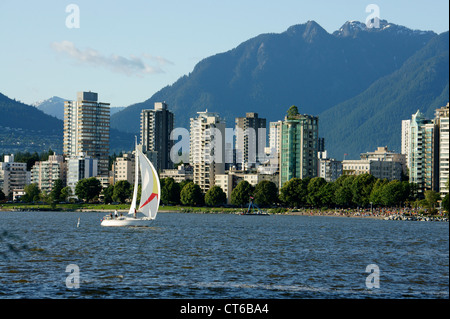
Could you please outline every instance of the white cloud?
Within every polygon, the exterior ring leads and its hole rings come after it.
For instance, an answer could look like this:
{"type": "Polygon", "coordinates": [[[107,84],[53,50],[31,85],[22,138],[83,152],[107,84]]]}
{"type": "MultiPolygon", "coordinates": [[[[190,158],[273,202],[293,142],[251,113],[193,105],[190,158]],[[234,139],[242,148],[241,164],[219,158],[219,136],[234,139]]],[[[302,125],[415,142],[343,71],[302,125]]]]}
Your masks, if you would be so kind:
{"type": "Polygon", "coordinates": [[[109,56],[102,55],[101,53],[93,49],[88,48],[84,50],[81,50],[75,46],[75,44],[69,41],[63,41],[59,42],[55,42],[51,43],[51,47],[55,52],[67,55],[70,58],[82,64],[94,66],[100,66],[110,69],[115,72],[119,72],[128,75],[142,75],[149,74],[164,73],[162,66],[174,64],[172,62],[162,57],[156,56],[157,57],[144,53],[143,57],[153,62],[152,65],[147,64],[142,58],[133,55],[129,58],[113,54],[109,56]]]}

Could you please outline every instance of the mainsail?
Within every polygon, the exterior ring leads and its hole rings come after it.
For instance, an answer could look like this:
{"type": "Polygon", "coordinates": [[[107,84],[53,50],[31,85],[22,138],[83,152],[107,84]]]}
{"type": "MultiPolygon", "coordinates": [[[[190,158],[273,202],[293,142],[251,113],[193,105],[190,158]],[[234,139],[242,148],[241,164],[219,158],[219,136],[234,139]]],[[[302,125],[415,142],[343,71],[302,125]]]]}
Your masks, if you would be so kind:
{"type": "Polygon", "coordinates": [[[137,149],[141,173],[142,188],[141,193],[141,198],[139,206],[139,211],[143,213],[146,216],[151,219],[155,219],[157,214],[158,209],[160,200],[160,184],[159,179],[155,170],[151,162],[141,151],[137,149]]]}
{"type": "Polygon", "coordinates": [[[136,151],[135,156],[135,180],[133,194],[131,205],[129,210],[128,214],[134,214],[136,209],[137,194],[138,188],[138,174],[139,168],[138,164],[139,160],[139,157],[137,153],[137,142],[135,142],[135,147],[136,151]]]}

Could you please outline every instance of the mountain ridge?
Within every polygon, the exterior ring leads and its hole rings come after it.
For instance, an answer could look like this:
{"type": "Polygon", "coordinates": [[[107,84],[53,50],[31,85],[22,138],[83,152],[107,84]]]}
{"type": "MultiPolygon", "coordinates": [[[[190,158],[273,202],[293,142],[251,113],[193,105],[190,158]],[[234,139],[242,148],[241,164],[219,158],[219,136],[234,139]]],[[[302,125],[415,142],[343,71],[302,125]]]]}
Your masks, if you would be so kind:
{"type": "Polygon", "coordinates": [[[111,117],[111,126],[124,131],[138,133],[139,127],[140,110],[153,107],[154,102],[165,101],[175,114],[176,126],[189,128],[189,118],[206,108],[211,111],[219,112],[227,121],[228,126],[233,125],[235,117],[243,116],[245,112],[257,112],[269,121],[275,121],[283,118],[285,111],[279,111],[295,103],[303,113],[317,114],[364,91],[376,80],[391,73],[400,67],[406,59],[426,44],[436,34],[430,31],[418,32],[381,21],[381,25],[390,27],[384,30],[360,32],[354,36],[342,36],[338,34],[330,34],[314,21],[292,26],[282,33],[265,33],[245,41],[231,50],[213,55],[204,59],[197,64],[190,73],[181,77],[172,84],[164,87],[143,102],[133,104],[111,117]]]}

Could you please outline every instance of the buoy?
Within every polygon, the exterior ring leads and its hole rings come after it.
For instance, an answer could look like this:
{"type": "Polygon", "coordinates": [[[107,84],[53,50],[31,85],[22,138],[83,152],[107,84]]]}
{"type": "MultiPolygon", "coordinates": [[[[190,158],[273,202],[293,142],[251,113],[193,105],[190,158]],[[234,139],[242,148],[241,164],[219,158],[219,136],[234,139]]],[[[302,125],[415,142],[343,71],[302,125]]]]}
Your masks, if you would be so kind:
{"type": "Polygon", "coordinates": [[[77,229],[80,225],[80,218],[78,218],[77,227],[77,229]]]}

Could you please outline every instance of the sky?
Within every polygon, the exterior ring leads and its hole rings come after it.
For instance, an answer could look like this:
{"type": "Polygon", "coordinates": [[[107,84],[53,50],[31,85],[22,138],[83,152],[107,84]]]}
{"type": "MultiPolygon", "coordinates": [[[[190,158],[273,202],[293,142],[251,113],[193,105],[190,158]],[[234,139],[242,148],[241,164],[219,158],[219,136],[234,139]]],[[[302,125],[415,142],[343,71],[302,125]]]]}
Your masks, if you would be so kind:
{"type": "Polygon", "coordinates": [[[315,1],[291,0],[268,1],[264,0],[170,0],[158,1],[148,0],[110,1],[96,0],[87,1],[81,0],[0,0],[0,93],[28,104],[56,96],[71,100],[76,99],[76,91],[89,91],[98,92],[100,102],[110,103],[112,107],[125,106],[144,101],[164,87],[172,84],[179,78],[190,73],[198,62],[209,56],[233,49],[241,43],[262,33],[281,33],[291,26],[314,20],[330,33],[336,31],[347,21],[356,20],[364,23],[374,11],[365,11],[368,5],[375,4],[379,10],[379,18],[413,29],[431,30],[439,34],[449,30],[449,2],[445,0],[420,1],[410,0],[344,0],[340,1],[330,0],[315,1]]]}

